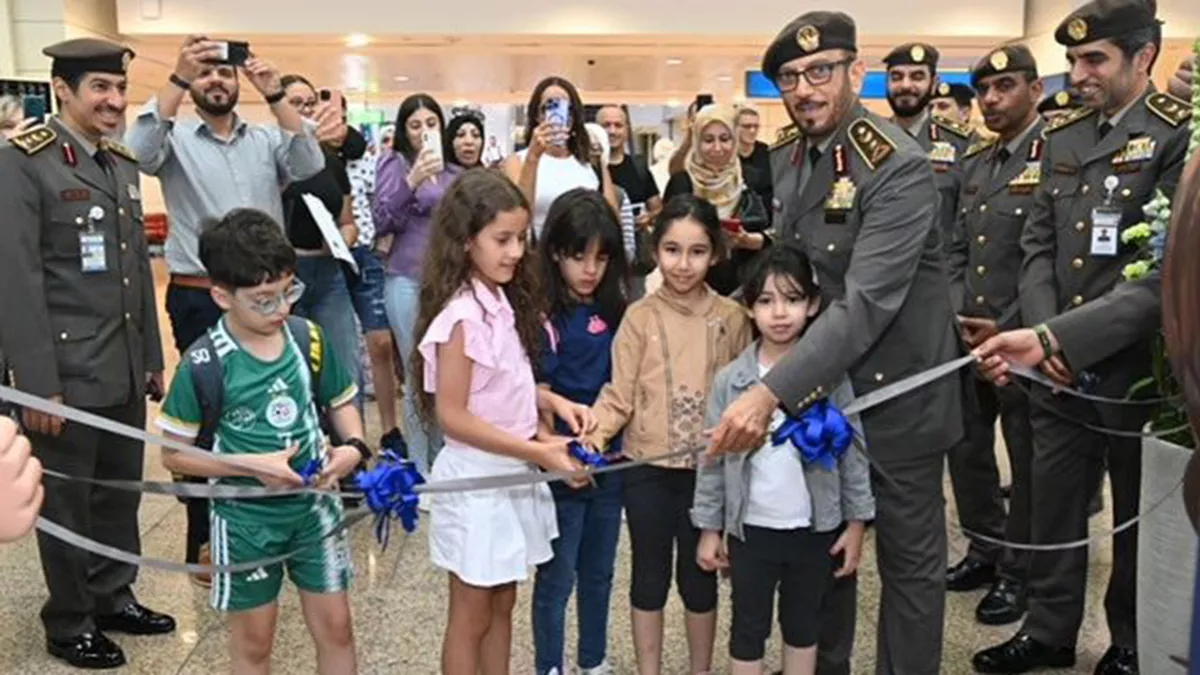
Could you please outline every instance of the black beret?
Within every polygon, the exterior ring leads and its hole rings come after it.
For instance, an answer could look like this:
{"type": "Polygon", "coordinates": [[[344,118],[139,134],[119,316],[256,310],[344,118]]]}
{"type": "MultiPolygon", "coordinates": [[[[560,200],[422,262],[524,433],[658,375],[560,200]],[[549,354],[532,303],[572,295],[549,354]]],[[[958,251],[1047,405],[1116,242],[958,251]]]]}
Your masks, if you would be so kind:
{"type": "Polygon", "coordinates": [[[1142,29],[1162,25],[1155,17],[1155,4],[1144,0],[1093,0],[1068,15],[1055,31],[1055,40],[1062,45],[1071,47],[1103,39],[1116,37],[1142,29]]]}
{"type": "Polygon", "coordinates": [[[772,42],[763,56],[762,71],[772,80],[776,79],[779,69],[784,63],[822,51],[841,49],[857,52],[856,33],[856,25],[851,17],[841,12],[813,11],[799,17],[788,24],[772,42]]]}
{"type": "Polygon", "coordinates": [[[1046,96],[1037,106],[1038,113],[1041,113],[1064,110],[1071,110],[1082,106],[1082,103],[1076,95],[1067,90],[1060,90],[1054,94],[1046,96]]]}
{"type": "Polygon", "coordinates": [[[997,48],[984,57],[972,68],[971,77],[972,85],[978,87],[979,81],[985,78],[1005,73],[1018,72],[1024,72],[1029,73],[1036,78],[1038,74],[1036,60],[1027,46],[1014,44],[1001,46],[997,48]]]}
{"type": "Polygon", "coordinates": [[[914,65],[928,65],[932,71],[936,71],[939,58],[939,51],[931,45],[926,43],[908,43],[893,49],[883,60],[888,67],[914,65]]]}
{"type": "Polygon", "coordinates": [[[963,106],[970,105],[975,97],[975,91],[969,86],[959,83],[954,83],[940,82],[933,95],[933,99],[944,98],[953,98],[958,105],[963,106]]]}
{"type": "Polygon", "coordinates": [[[123,45],[105,40],[92,38],[79,38],[53,44],[43,49],[43,54],[53,59],[51,70],[53,76],[59,77],[77,75],[92,72],[125,75],[130,62],[135,55],[134,51],[123,45]]]}

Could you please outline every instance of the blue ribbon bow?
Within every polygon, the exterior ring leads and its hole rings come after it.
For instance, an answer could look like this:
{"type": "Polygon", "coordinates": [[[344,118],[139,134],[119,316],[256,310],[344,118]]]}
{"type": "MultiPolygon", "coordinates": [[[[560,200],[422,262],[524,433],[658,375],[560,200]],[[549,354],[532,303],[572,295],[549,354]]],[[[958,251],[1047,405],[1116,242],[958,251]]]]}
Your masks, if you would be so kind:
{"type": "Polygon", "coordinates": [[[375,515],[375,534],[382,547],[386,549],[390,536],[390,527],[392,519],[398,518],[406,532],[411,533],[415,531],[418,519],[418,496],[414,488],[426,482],[413,462],[402,458],[392,451],[385,451],[374,468],[359,472],[356,478],[357,487],[362,490],[368,506],[375,515]]]}
{"type": "Polygon", "coordinates": [[[609,466],[609,461],[601,454],[590,451],[578,441],[573,441],[568,442],[568,448],[570,456],[579,461],[587,467],[596,469],[609,466]]]}
{"type": "Polygon", "coordinates": [[[770,437],[774,446],[778,446],[790,441],[800,452],[804,463],[817,463],[827,470],[833,470],[853,440],[854,430],[847,417],[835,406],[826,399],[819,401],[802,413],[799,419],[789,415],[770,437]]]}
{"type": "Polygon", "coordinates": [[[314,486],[322,470],[322,459],[318,457],[311,460],[298,472],[300,476],[304,481],[305,486],[314,486]]]}

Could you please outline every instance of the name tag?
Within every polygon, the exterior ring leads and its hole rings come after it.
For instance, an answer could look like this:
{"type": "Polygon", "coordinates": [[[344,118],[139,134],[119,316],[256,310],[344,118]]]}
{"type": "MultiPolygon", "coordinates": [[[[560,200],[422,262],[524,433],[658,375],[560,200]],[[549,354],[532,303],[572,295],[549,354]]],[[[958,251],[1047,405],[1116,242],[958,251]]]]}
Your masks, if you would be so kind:
{"type": "Polygon", "coordinates": [[[106,251],[103,233],[83,231],[79,233],[79,238],[81,258],[81,272],[86,274],[95,273],[102,273],[107,271],[106,251]]]}
{"type": "Polygon", "coordinates": [[[1118,248],[1118,236],[1122,214],[1119,209],[1107,207],[1097,207],[1092,210],[1092,236],[1090,253],[1094,256],[1116,256],[1118,248]]]}

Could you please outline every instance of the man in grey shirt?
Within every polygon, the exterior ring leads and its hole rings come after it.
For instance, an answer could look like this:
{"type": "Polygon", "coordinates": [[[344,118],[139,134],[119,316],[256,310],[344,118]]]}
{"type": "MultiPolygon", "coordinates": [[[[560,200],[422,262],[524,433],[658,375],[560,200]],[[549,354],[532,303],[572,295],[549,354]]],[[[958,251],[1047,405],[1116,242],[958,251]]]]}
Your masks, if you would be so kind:
{"type": "MultiPolygon", "coordinates": [[[[140,171],[160,179],[171,222],[165,252],[170,276],[166,302],[177,349],[181,353],[220,319],[221,313],[209,295],[210,283],[199,258],[198,241],[203,224],[217,221],[235,207],[258,208],[284,223],[281,189],[289,182],[307,179],[320,171],[326,163],[318,138],[334,131],[341,122],[330,117],[319,126],[305,121],[285,100],[279,73],[271,64],[252,56],[242,64],[231,63],[227,46],[192,35],[185,40],[169,82],[144,107],[131,127],[126,141],[138,158],[140,171]],[[239,118],[235,111],[239,96],[239,66],[252,85],[265,99],[278,122],[278,127],[252,125],[239,118]],[[198,118],[179,120],[175,118],[186,93],[195,105],[198,118]]],[[[187,562],[201,562],[208,542],[208,517],[206,500],[188,501],[187,562]]],[[[205,575],[193,577],[201,586],[210,582],[205,575]]]]}

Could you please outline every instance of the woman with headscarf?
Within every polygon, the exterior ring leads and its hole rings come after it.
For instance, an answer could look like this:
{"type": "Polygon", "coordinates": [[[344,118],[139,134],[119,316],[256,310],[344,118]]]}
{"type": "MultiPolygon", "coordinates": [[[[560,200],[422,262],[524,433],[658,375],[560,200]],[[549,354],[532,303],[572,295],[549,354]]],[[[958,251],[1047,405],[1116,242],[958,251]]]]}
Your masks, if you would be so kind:
{"type": "Polygon", "coordinates": [[[461,114],[452,119],[447,125],[443,140],[444,149],[443,154],[447,163],[459,166],[465,170],[484,166],[482,161],[484,132],[484,122],[474,114],[461,114]]]}
{"type": "Polygon", "coordinates": [[[707,283],[721,295],[731,295],[740,285],[741,270],[769,242],[764,234],[769,222],[766,209],[760,197],[746,186],[742,165],[736,151],[735,110],[725,105],[709,105],[697,112],[692,128],[691,148],[684,160],[684,170],[672,175],[662,197],[666,201],[679,194],[692,194],[713,204],[721,217],[731,252],[729,258],[715,265],[708,274],[707,283]]]}

